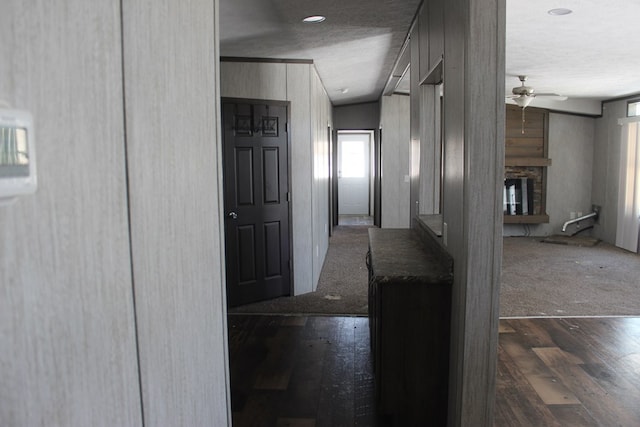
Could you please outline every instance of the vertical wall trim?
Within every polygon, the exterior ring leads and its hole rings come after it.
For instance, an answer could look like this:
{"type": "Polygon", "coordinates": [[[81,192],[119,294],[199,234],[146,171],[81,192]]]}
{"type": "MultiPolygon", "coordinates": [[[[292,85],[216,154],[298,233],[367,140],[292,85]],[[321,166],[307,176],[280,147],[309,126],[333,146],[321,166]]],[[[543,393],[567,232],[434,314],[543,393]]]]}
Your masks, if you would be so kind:
{"type": "Polygon", "coordinates": [[[124,19],[124,9],[123,0],[119,0],[120,14],[121,69],[122,91],[123,136],[125,180],[125,194],[127,217],[128,245],[129,253],[131,282],[132,290],[133,323],[135,339],[138,389],[140,402],[141,426],[145,427],[145,415],[143,393],[141,370],[139,339],[139,331],[137,315],[135,278],[134,271],[131,210],[129,170],[128,145],[126,96],[125,62],[124,19]]]}
{"type": "MultiPolygon", "coordinates": [[[[285,90],[285,98],[286,102],[291,100],[290,96],[289,85],[289,66],[285,64],[284,68],[284,72],[285,90]]],[[[291,133],[291,128],[288,122],[287,127],[287,131],[291,133]]],[[[287,114],[291,114],[290,110],[287,114]]]]}
{"type": "MultiPolygon", "coordinates": [[[[213,107],[213,111],[216,124],[216,139],[215,143],[216,151],[218,174],[217,172],[218,182],[217,197],[219,218],[218,223],[218,237],[220,250],[221,266],[226,266],[225,241],[224,208],[225,210],[224,199],[223,158],[222,135],[221,88],[220,67],[220,59],[218,55],[215,55],[214,62],[215,100],[213,107]]],[[[221,287],[220,287],[222,307],[223,319],[221,323],[224,340],[224,353],[223,358],[225,366],[225,376],[227,423],[228,427],[232,425],[232,420],[229,353],[228,342],[226,282],[226,271],[224,267],[219,269],[221,287]]],[[[214,0],[214,19],[215,37],[214,44],[217,52],[219,52],[219,0],[214,0]]],[[[294,277],[291,271],[290,278],[294,277]]]]}
{"type": "Polygon", "coordinates": [[[317,143],[316,139],[317,111],[319,107],[316,100],[313,82],[313,75],[314,71],[309,64],[305,66],[308,67],[308,91],[309,95],[308,99],[309,123],[308,133],[310,149],[309,164],[309,171],[312,171],[308,175],[311,199],[310,215],[312,250],[311,275],[311,288],[314,293],[317,289],[319,274],[317,270],[317,262],[319,255],[319,243],[316,237],[315,229],[316,211],[315,207],[316,189],[316,151],[317,143]],[[314,109],[313,105],[317,106],[314,109]]]}

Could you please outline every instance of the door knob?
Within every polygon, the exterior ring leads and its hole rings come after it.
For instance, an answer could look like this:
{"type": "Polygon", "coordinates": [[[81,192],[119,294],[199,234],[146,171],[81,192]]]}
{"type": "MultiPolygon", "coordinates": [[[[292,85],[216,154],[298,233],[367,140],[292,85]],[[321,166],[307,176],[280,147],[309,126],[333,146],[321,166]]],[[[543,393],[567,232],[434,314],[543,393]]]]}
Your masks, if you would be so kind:
{"type": "Polygon", "coordinates": [[[229,213],[228,216],[229,217],[233,219],[237,219],[237,213],[232,211],[232,212],[229,213]]]}

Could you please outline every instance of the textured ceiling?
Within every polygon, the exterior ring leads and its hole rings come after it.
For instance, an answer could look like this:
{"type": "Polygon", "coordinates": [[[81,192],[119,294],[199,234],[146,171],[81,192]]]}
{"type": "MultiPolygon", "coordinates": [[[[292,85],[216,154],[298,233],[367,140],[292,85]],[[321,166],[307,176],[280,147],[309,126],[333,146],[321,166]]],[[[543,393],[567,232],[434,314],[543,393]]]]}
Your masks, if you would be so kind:
{"type": "Polygon", "coordinates": [[[292,59],[312,59],[332,101],[336,105],[377,100],[380,96],[421,0],[220,0],[221,18],[220,44],[222,56],[292,59]],[[304,17],[317,14],[327,16],[326,21],[320,24],[305,24],[301,22],[304,17]]]}
{"type": "MultiPolygon", "coordinates": [[[[312,59],[334,105],[377,100],[383,90],[420,2],[414,0],[220,0],[221,16],[221,55],[226,56],[291,59],[312,59]],[[322,24],[303,24],[300,19],[311,14],[324,14],[328,19],[322,24]]],[[[640,93],[640,57],[637,46],[640,36],[640,0],[507,0],[505,93],[509,94],[512,88],[519,85],[518,75],[523,74],[529,77],[527,84],[534,87],[537,93],[552,92],[568,96],[570,101],[556,102],[558,109],[570,110],[578,100],[595,101],[640,93]],[[559,7],[571,9],[574,13],[564,16],[549,16],[548,10],[559,7]]],[[[532,105],[541,104],[540,97],[532,105]]]]}
{"type": "Polygon", "coordinates": [[[506,91],[510,94],[512,87],[520,85],[517,76],[521,74],[529,76],[527,83],[540,93],[553,92],[567,96],[571,99],[584,98],[600,100],[640,93],[640,57],[638,45],[640,38],[640,0],[507,0],[506,43],[506,91]],[[547,11],[559,7],[571,9],[573,13],[562,16],[552,16],[547,11]]]}

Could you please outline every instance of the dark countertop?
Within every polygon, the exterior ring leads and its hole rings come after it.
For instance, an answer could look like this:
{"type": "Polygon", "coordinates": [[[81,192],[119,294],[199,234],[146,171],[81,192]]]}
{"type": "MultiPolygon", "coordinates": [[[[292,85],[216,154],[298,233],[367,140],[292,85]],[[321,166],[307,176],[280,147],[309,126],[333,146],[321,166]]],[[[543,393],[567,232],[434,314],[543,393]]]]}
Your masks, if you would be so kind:
{"type": "Polygon", "coordinates": [[[378,281],[393,281],[399,283],[419,282],[425,284],[433,283],[440,284],[452,281],[452,272],[449,265],[442,263],[442,257],[427,248],[412,229],[389,229],[369,228],[369,245],[371,253],[371,268],[373,272],[373,277],[378,281]]]}
{"type": "Polygon", "coordinates": [[[442,237],[442,228],[443,228],[442,224],[443,220],[442,215],[438,214],[433,214],[431,215],[419,215],[419,220],[437,237],[442,237]]]}

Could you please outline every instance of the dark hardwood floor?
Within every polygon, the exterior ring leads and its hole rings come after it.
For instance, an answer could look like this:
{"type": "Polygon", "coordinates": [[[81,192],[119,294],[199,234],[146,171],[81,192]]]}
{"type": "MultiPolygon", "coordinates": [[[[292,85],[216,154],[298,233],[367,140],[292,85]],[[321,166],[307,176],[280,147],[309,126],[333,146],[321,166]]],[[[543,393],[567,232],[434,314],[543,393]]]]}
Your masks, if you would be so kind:
{"type": "Polygon", "coordinates": [[[374,394],[373,372],[370,357],[368,319],[361,317],[303,317],[230,315],[229,320],[229,340],[233,426],[376,426],[373,404],[374,394]]]}
{"type": "MultiPolygon", "coordinates": [[[[356,317],[303,317],[230,315],[229,320],[229,342],[233,420],[234,426],[380,426],[386,424],[376,418],[374,404],[374,384],[369,348],[368,319],[356,317]]],[[[562,319],[533,319],[501,320],[495,418],[495,426],[640,426],[640,318],[566,318],[562,319]]]]}
{"type": "Polygon", "coordinates": [[[640,318],[561,318],[557,319],[535,319],[501,320],[500,331],[495,426],[640,426],[640,318]]]}

